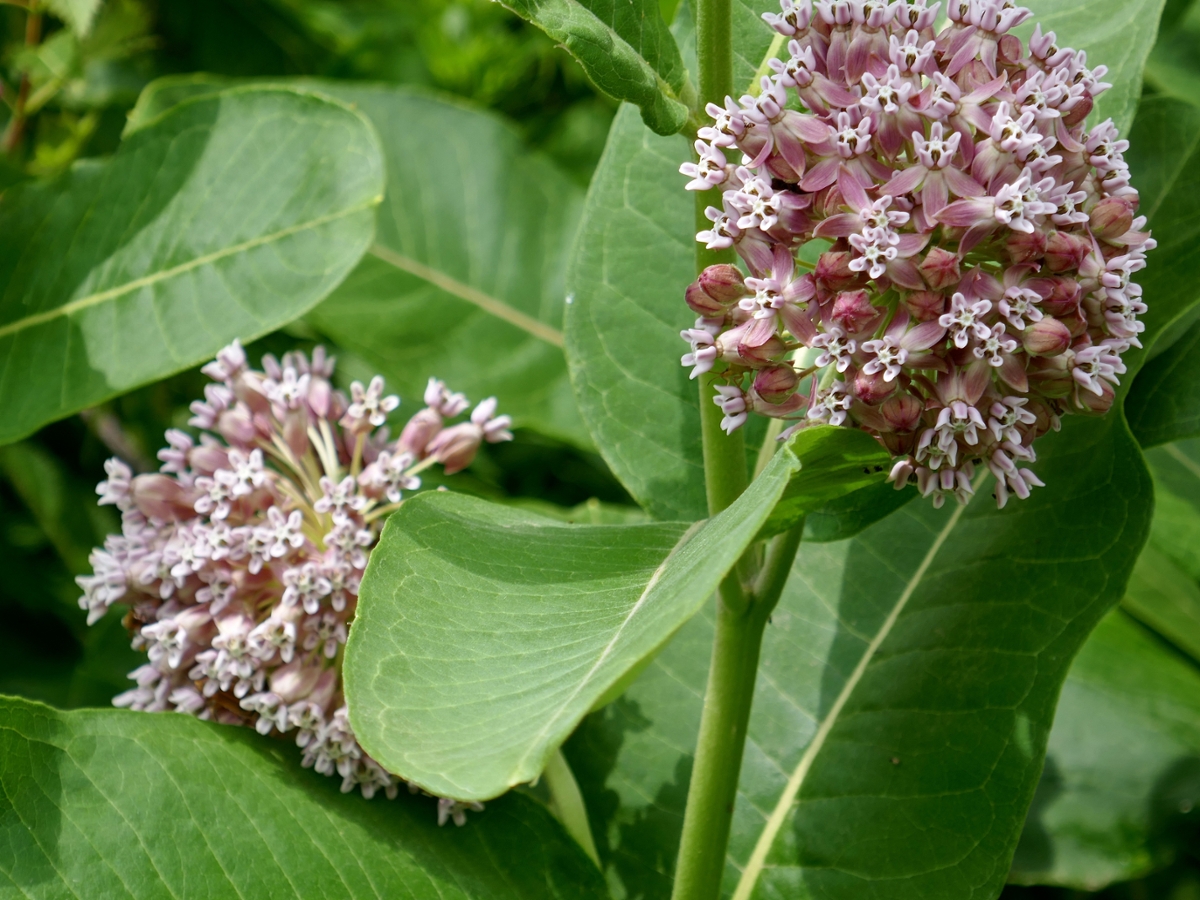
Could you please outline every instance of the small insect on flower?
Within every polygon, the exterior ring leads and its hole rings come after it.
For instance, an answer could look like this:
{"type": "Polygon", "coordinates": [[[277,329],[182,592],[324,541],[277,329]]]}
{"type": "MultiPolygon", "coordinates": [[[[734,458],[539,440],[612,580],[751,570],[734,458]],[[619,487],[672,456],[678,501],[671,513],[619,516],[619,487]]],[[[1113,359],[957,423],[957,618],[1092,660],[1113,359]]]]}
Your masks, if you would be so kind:
{"type": "Polygon", "coordinates": [[[714,123],[699,130],[698,161],[683,165],[688,190],[723,189],[722,207],[706,211],[713,226],[696,237],[711,249],[736,249],[749,275],[728,264],[710,267],[687,289],[687,304],[701,318],[680,333],[690,346],[683,365],[715,374],[723,429],[732,433],[754,412],[790,421],[783,438],[810,424],[826,423],[867,430],[896,458],[890,478],[899,489],[912,480],[939,507],[950,494],[963,503],[972,495],[976,467],[986,466],[996,478],[999,506],[1043,483],[1032,471],[1035,441],[1066,414],[1103,415],[1112,405],[1126,350],[1138,346],[1146,304],[1133,277],[1154,247],[1122,154],[1128,149],[1111,120],[1085,127],[1107,73],[1036,27],[1027,46],[1011,31],[1033,15],[1008,0],[954,0],[942,30],[933,30],[941,3],[781,0],[781,13],[764,13],[765,22],[787,40],[789,59],[773,59],[757,93],[706,108],[714,123]],[[795,251],[814,238],[832,242],[812,267],[798,261],[795,251]]]}
{"type": "MultiPolygon", "coordinates": [[[[393,441],[385,424],[400,402],[376,375],[366,387],[354,381],[349,398],[331,386],[334,362],[317,346],[311,358],[299,352],[263,359],[262,371],[251,369],[236,340],[202,370],[215,381],[192,408],[197,435],[169,430],[160,473],[136,475],[117,458],[105,463],[106,480],[96,487],[102,503],[119,508],[123,529],[90,554],[93,573],[77,579],[91,625],[115,603],[126,604],[134,648],[146,650],[149,661],[130,674],[137,686],[113,699],[116,705],[144,711],[178,711],[221,723],[250,725],[261,733],[294,736],[305,766],[342,779],[342,790],[395,797],[399,782],[361,749],[348,720],[340,673],[348,627],[355,614],[359,584],[385,517],[421,486],[419,473],[437,463],[454,472],[470,464],[482,443],[511,440],[510,418],[496,415],[496,398],[481,401],[465,422],[453,424],[470,403],[432,378],[425,393],[425,403],[393,441]]],[[[464,805],[441,801],[438,821],[464,822],[464,805]]]]}

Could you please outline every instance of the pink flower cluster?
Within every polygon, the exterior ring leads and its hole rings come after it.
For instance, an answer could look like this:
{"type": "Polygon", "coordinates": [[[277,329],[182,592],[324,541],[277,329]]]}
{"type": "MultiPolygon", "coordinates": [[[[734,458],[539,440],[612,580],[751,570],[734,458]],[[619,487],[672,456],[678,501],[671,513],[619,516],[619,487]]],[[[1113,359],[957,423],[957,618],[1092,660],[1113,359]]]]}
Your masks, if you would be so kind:
{"type": "MultiPolygon", "coordinates": [[[[385,517],[403,503],[403,494],[420,488],[419,472],[438,463],[450,474],[468,465],[482,443],[511,440],[508,416],[495,416],[496,399],[483,400],[463,423],[446,424],[467,410],[468,400],[431,378],[424,397],[426,406],[410,418],[397,439],[390,439],[385,417],[399,406],[398,397],[385,395],[382,377],[352,385],[349,399],[330,384],[335,361],[318,346],[311,359],[298,352],[263,359],[263,371],[249,369],[243,349],[235,342],[202,370],[215,381],[191,407],[199,441],[181,430],[169,430],[160,473],[136,475],[116,458],[105,464],[108,478],[97,487],[101,504],[112,504],[122,511],[122,534],[110,536],[89,558],[95,573],[78,578],[89,623],[97,621],[115,601],[129,606],[125,621],[149,661],[130,675],[138,686],[114,699],[115,705],[150,711],[174,710],[223,723],[253,725],[261,734],[294,734],[306,767],[341,776],[343,792],[358,786],[367,798],[380,789],[394,797],[397,782],[361,749],[348,722],[341,681],[342,654],[363,573],[385,517]]],[[[461,821],[462,809],[447,799],[440,812],[461,821]]]]}
{"type": "Polygon", "coordinates": [[[985,464],[996,477],[998,505],[1043,483],[1025,464],[1035,461],[1033,442],[1069,413],[1104,414],[1112,405],[1125,350],[1138,344],[1145,304],[1132,278],[1153,246],[1121,153],[1128,147],[1110,120],[1086,129],[1106,68],[1088,69],[1085,53],[1060,47],[1037,27],[1027,48],[1010,30],[1032,15],[1009,0],[951,0],[944,29],[932,29],[941,4],[917,0],[781,0],[781,12],[763,17],[788,42],[789,59],[772,59],[758,94],[707,107],[714,124],[699,129],[698,161],[681,166],[692,190],[723,189],[722,207],[706,210],[713,227],[697,235],[710,249],[736,248],[751,277],[728,265],[711,266],[687,289],[686,302],[700,317],[681,336],[692,345],[682,364],[720,375],[715,399],[731,432],[753,412],[794,422],[785,434],[814,421],[850,425],[871,432],[897,459],[890,478],[901,488],[910,478],[939,506],[945,495],[971,496],[976,465],[985,464]],[[797,260],[797,249],[814,238],[832,242],[812,266],[797,260]]]}

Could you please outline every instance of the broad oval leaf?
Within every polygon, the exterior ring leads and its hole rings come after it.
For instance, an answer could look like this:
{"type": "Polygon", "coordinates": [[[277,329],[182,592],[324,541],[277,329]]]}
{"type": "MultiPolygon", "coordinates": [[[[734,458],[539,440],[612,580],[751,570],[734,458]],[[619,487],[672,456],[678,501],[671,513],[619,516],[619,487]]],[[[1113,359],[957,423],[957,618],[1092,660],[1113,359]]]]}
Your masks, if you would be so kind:
{"type": "Polygon", "coordinates": [[[295,747],[265,739],[248,729],[214,725],[183,716],[95,710],[60,712],[30,701],[2,698],[0,706],[0,874],[22,897],[173,897],[182,900],[219,897],[357,898],[400,897],[428,900],[599,898],[608,896],[598,872],[543,807],[526,797],[505,797],[471,818],[466,828],[437,828],[433,801],[405,796],[392,801],[339,794],[336,781],[300,768],[295,747]]]}
{"type": "Polygon", "coordinates": [[[130,136],[108,162],[83,162],[50,183],[20,185],[6,193],[0,206],[0,361],[0,442],[12,441],[55,419],[200,362],[235,337],[254,338],[301,315],[339,283],[369,245],[374,228],[374,209],[383,193],[383,163],[377,137],[366,119],[343,105],[292,89],[239,88],[178,105],[130,136]]]}
{"type": "Polygon", "coordinates": [[[1103,619],[1072,665],[1062,693],[1048,745],[1044,772],[1014,859],[1011,881],[1024,884],[1051,884],[1089,891],[1098,890],[1113,882],[1139,877],[1165,864],[1192,844],[1185,814],[1200,803],[1200,670],[1118,610],[1103,619]]]}
{"type": "MultiPolygon", "coordinates": [[[[579,220],[583,192],[548,160],[528,150],[514,128],[497,116],[420,90],[300,78],[289,83],[338,98],[368,116],[381,136],[387,167],[386,197],[377,211],[377,237],[360,264],[328,298],[307,316],[308,323],[351,355],[341,368],[364,381],[377,371],[405,397],[421,397],[427,378],[435,375],[476,400],[495,394],[516,424],[588,449],[592,442],[576,408],[561,348],[567,254],[579,220]]],[[[208,94],[230,83],[228,79],[201,74],[161,78],[144,89],[126,127],[134,131],[152,116],[188,98],[208,94]]]]}
{"type": "Polygon", "coordinates": [[[1200,104],[1200,4],[1183,1],[1168,4],[1168,10],[1175,12],[1168,23],[1166,11],[1160,26],[1160,35],[1147,61],[1144,80],[1155,92],[1169,95],[1196,104],[1200,104]]]}
{"type": "MultiPolygon", "coordinates": [[[[989,501],[986,481],[970,505],[934,510],[927,501],[912,503],[848,541],[802,546],[792,576],[766,634],[729,849],[724,894],[742,898],[815,896],[828,900],[995,896],[1003,883],[1038,778],[1056,699],[1072,657],[1106,609],[1119,598],[1148,527],[1152,497],[1140,452],[1121,421],[1073,419],[1039,445],[1039,470],[1048,486],[998,512],[989,501]]],[[[620,700],[588,719],[565,749],[593,813],[592,827],[610,878],[631,896],[668,897],[712,640],[710,614],[691,621],[620,700]]]]}
{"type": "Polygon", "coordinates": [[[1135,381],[1126,402],[1131,428],[1141,444],[1147,447],[1200,435],[1200,321],[1191,325],[1181,336],[1162,352],[1150,359],[1135,381]]]}
{"type": "Polygon", "coordinates": [[[538,776],[552,753],[590,709],[629,671],[657,650],[701,606],[759,532],[798,464],[785,448],[735,504],[708,522],[607,526],[573,526],[461,495],[431,492],[414,497],[389,519],[366,572],[346,652],[345,682],[352,723],[363,747],[388,769],[436,794],[467,800],[486,799],[538,776]]]}
{"type": "Polygon", "coordinates": [[[688,95],[691,90],[680,52],[660,12],[659,0],[502,0],[504,5],[543,30],[573,55],[596,86],[611,97],[637,105],[647,126],[659,134],[674,134],[683,127],[688,117],[688,95]]]}

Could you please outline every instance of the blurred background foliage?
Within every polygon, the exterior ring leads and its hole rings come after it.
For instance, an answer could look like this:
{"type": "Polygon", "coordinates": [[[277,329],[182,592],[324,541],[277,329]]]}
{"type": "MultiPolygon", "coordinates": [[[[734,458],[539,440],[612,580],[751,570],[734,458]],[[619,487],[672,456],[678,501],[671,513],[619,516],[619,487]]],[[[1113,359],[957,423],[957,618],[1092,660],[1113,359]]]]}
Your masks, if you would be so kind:
{"type": "MultiPolygon", "coordinates": [[[[530,146],[548,156],[580,186],[586,186],[601,152],[616,105],[590,87],[576,63],[545,36],[491,0],[44,0],[31,10],[25,0],[0,0],[0,188],[24,179],[54,175],[81,158],[112,154],[143,86],[163,75],[203,72],[236,77],[309,76],[423,86],[509,118],[530,146]]],[[[75,575],[87,570],[88,551],[119,525],[111,508],[96,507],[94,486],[103,476],[103,460],[116,453],[141,470],[152,468],[164,429],[186,424],[188,402],[200,396],[205,379],[193,371],[171,378],[49,427],[26,441],[0,448],[0,588],[0,692],[36,698],[60,707],[103,706],[127,685],[124,674],[140,663],[118,618],[111,615],[89,630],[76,603],[75,575]]],[[[578,521],[638,514],[597,455],[521,430],[513,444],[488,446],[471,468],[448,482],[457,489],[530,505],[578,521]]],[[[1148,813],[1144,877],[1114,884],[1097,893],[1040,886],[1007,888],[1006,900],[1058,900],[1083,896],[1130,900],[1200,900],[1200,812],[1172,807],[1166,815],[1148,813]]],[[[1174,605],[1196,613],[1194,629],[1162,627],[1139,598],[1138,572],[1119,625],[1154,643],[1175,685],[1200,684],[1200,536],[1191,545],[1152,540],[1151,551],[1175,560],[1174,605]]],[[[1200,104],[1200,0],[1168,0],[1159,39],[1146,70],[1145,90],[1200,104]]],[[[1150,455],[1161,489],[1171,492],[1168,513],[1192,505],[1195,524],[1200,521],[1200,451],[1189,442],[1150,455]]],[[[251,357],[312,344],[312,334],[299,324],[250,346],[251,357]]],[[[1167,738],[1149,726],[1130,725],[1121,741],[1152,745],[1167,738]]],[[[1017,859],[1018,868],[1037,856],[1032,823],[1017,859]]],[[[1184,724],[1182,741],[1200,747],[1200,714],[1184,724]]],[[[1041,801],[1060,789],[1052,772],[1042,780],[1041,801]]],[[[1200,713],[1200,694],[1178,702],[1200,713]]],[[[1158,533],[1179,535],[1179,517],[1158,533]]],[[[1119,645],[1105,665],[1120,667],[1119,645]]],[[[678,0],[662,0],[669,18],[678,0]]]]}

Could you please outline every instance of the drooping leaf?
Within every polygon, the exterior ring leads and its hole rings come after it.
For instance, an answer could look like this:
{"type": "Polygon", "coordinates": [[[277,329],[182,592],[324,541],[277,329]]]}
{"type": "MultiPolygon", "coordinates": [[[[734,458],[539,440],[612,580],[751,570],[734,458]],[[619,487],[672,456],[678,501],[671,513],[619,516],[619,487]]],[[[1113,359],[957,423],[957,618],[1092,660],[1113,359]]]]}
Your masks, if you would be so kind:
{"type": "MultiPolygon", "coordinates": [[[[572,395],[561,347],[567,254],[578,222],[583,192],[548,160],[529,151],[513,128],[495,115],[410,89],[301,78],[289,83],[338,98],[368,117],[381,135],[387,167],[387,195],[378,210],[376,240],[361,263],[306,321],[353,356],[342,367],[354,377],[383,373],[390,388],[418,403],[428,378],[435,375],[475,400],[495,394],[515,423],[585,448],[592,445],[572,395]]],[[[129,118],[129,129],[188,98],[208,94],[230,82],[207,74],[161,78],[146,88],[129,118]]]]}
{"type": "Polygon", "coordinates": [[[537,26],[562,45],[578,60],[593,83],[606,94],[639,107],[646,125],[659,134],[675,134],[687,121],[690,86],[679,50],[659,9],[659,0],[502,0],[505,6],[537,26]]]}
{"type": "Polygon", "coordinates": [[[497,801],[462,828],[438,829],[433,801],[405,795],[394,801],[339,794],[336,780],[300,768],[296,747],[265,739],[249,729],[214,725],[183,716],[91,710],[64,713],[29,701],[0,698],[0,878],[15,895],[32,898],[74,896],[208,898],[227,897],[357,898],[361,897],[466,898],[601,898],[607,896],[599,874],[541,805],[519,795],[497,801]]]}
{"type": "MultiPolygon", "coordinates": [[[[1072,657],[1102,613],[1119,598],[1149,524],[1150,484],[1135,443],[1119,420],[1074,420],[1040,443],[1038,470],[1048,484],[1027,501],[994,510],[986,481],[971,505],[935,511],[927,501],[914,502],[848,541],[802,546],[791,579],[765,637],[723,891],[739,898],[819,897],[823,900],[994,896],[1000,891],[1038,778],[1056,698],[1072,657]]],[[[609,879],[632,896],[668,896],[711,647],[711,617],[705,613],[689,623],[620,700],[589,718],[565,750],[585,794],[609,879]]]]}
{"type": "Polygon", "coordinates": [[[1048,745],[1045,769],[1014,859],[1011,881],[1028,884],[1054,884],[1093,892],[1115,881],[1138,877],[1169,862],[1186,845],[1184,828],[1197,817],[1190,812],[1200,806],[1200,671],[1119,610],[1103,619],[1074,662],[1064,686],[1048,745]]]}
{"type": "Polygon", "coordinates": [[[629,671],[660,648],[701,605],[758,533],[799,463],[785,448],[735,504],[709,522],[613,526],[574,526],[456,494],[428,492],[409,501],[389,520],[368,567],[346,653],[345,677],[352,722],[363,746],[387,768],[435,793],[465,800],[486,799],[538,776],[549,757],[593,705],[629,671]]]}
{"type": "Polygon", "coordinates": [[[340,282],[368,246],[383,185],[382,156],[376,136],[365,118],[340,104],[291,89],[239,88],[178,105],[128,138],[109,162],[82,162],[53,182],[22,185],[7,192],[0,208],[0,409],[0,442],[12,441],[55,419],[200,362],[235,337],[247,339],[269,332],[302,314],[340,282]]]}

